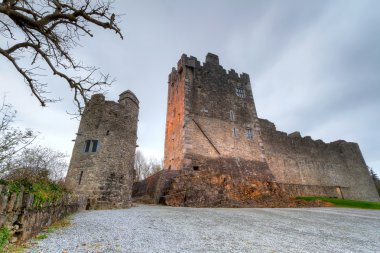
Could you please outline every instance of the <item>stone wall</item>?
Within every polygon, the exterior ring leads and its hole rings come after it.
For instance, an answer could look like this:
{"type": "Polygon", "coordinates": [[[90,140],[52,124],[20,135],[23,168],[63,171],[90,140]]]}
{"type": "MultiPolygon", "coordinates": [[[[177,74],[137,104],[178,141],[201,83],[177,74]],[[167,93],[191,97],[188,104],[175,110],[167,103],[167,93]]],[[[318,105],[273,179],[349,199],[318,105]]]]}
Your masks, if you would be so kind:
{"type": "Polygon", "coordinates": [[[264,144],[266,157],[270,168],[277,182],[287,184],[283,188],[290,192],[296,192],[300,195],[335,196],[342,198],[373,201],[379,201],[379,197],[376,191],[375,186],[370,176],[364,160],[360,151],[358,144],[344,141],[337,141],[330,143],[325,143],[320,140],[312,140],[309,136],[303,137],[297,132],[291,134],[287,134],[276,130],[275,125],[268,120],[260,119],[261,135],[264,144]]]}
{"type": "Polygon", "coordinates": [[[335,186],[310,185],[298,184],[277,183],[278,187],[279,186],[286,196],[290,197],[309,196],[316,196],[332,198],[337,198],[342,199],[344,198],[343,194],[343,190],[345,193],[348,189],[347,187],[335,186]]]}
{"type": "Polygon", "coordinates": [[[35,206],[34,201],[34,195],[29,193],[24,193],[21,189],[21,193],[10,193],[8,188],[4,185],[0,185],[0,227],[4,226],[9,228],[11,231],[11,242],[24,241],[36,235],[44,228],[72,213],[85,209],[86,203],[86,197],[77,195],[68,195],[59,200],[58,200],[53,203],[47,203],[40,206],[35,206]]]}
{"type": "Polygon", "coordinates": [[[149,198],[151,201],[151,203],[157,203],[155,204],[161,203],[162,197],[166,195],[172,183],[173,178],[174,178],[180,174],[180,171],[176,170],[163,170],[139,182],[135,182],[133,185],[133,189],[132,196],[134,199],[143,198],[149,198]]]}
{"type": "Polygon", "coordinates": [[[132,186],[134,177],[134,161],[137,137],[137,127],[139,107],[139,102],[135,95],[129,91],[121,93],[118,103],[113,101],[106,101],[104,96],[100,94],[93,95],[85,108],[80,124],[75,143],[66,180],[67,188],[76,193],[88,196],[88,209],[95,209],[124,208],[131,205],[132,186]],[[96,142],[95,150],[91,150],[94,146],[94,142],[96,142]],[[85,149],[88,144],[88,150],[85,149]]]}

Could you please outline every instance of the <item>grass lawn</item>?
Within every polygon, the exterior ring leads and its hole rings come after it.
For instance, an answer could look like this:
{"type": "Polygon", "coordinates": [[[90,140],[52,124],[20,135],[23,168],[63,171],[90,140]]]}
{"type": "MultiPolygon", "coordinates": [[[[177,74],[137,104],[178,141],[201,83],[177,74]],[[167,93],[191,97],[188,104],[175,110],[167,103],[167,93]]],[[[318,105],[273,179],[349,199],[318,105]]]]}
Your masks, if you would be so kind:
{"type": "Polygon", "coordinates": [[[308,200],[306,201],[317,200],[321,200],[327,202],[333,203],[335,206],[340,207],[360,208],[369,209],[376,209],[380,210],[380,202],[375,202],[361,201],[355,200],[341,199],[333,198],[315,197],[297,197],[297,199],[308,200]]]}

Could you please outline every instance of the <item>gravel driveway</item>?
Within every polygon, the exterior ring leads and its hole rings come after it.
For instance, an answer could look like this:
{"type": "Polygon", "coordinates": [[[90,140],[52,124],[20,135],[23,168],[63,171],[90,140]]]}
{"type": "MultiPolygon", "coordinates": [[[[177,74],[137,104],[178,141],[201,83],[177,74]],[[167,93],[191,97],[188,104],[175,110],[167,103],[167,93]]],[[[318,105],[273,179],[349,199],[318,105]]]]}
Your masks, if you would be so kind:
{"type": "Polygon", "coordinates": [[[88,252],[99,253],[128,252],[295,252],[380,252],[380,211],[338,208],[260,209],[250,208],[238,209],[216,208],[179,208],[160,206],[141,205],[130,209],[99,211],[86,211],[78,213],[72,217],[72,225],[58,230],[54,233],[48,234],[48,238],[41,240],[28,252],[59,253],[65,252],[72,253],[81,253],[88,252]]]}

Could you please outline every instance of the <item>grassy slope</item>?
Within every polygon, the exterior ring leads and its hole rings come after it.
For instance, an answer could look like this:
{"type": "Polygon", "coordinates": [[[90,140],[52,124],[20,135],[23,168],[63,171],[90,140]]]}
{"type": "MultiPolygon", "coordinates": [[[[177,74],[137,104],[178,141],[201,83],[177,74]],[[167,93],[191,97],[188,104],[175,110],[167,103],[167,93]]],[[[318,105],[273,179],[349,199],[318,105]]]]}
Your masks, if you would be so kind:
{"type": "Polygon", "coordinates": [[[352,200],[342,199],[332,198],[314,197],[297,197],[297,199],[301,199],[310,201],[311,200],[321,200],[327,202],[333,203],[335,206],[342,207],[360,208],[369,209],[376,209],[380,210],[380,202],[374,202],[362,201],[352,200]]]}

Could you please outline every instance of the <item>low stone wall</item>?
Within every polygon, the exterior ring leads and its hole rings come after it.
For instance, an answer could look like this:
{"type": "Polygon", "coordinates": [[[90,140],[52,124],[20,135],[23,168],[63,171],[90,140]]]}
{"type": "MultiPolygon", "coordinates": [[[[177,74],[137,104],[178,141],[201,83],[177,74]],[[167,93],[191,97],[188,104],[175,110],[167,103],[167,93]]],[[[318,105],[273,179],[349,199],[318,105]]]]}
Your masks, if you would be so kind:
{"type": "Polygon", "coordinates": [[[286,195],[290,197],[309,196],[313,196],[326,197],[344,199],[344,194],[348,189],[348,187],[334,186],[330,186],[310,185],[292,184],[278,183],[279,186],[286,195]]]}
{"type": "Polygon", "coordinates": [[[8,187],[0,184],[0,227],[8,227],[11,232],[11,242],[24,241],[39,233],[44,228],[68,215],[80,210],[84,210],[86,206],[86,196],[68,195],[52,203],[46,203],[41,206],[36,206],[34,202],[34,194],[26,193],[22,190],[18,193],[10,193],[8,187]]]}

